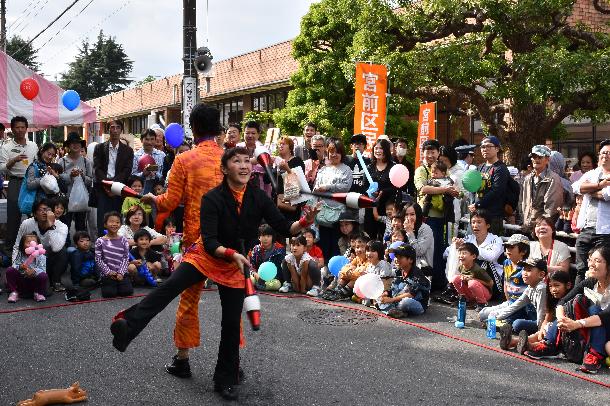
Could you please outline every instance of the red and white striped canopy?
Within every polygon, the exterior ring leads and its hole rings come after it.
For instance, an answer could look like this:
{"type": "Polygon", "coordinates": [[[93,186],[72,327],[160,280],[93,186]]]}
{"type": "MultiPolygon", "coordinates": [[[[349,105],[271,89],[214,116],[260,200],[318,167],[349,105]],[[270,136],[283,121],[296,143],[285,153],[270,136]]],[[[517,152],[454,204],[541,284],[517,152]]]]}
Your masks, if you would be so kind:
{"type": "Polygon", "coordinates": [[[79,106],[71,112],[62,104],[63,89],[45,79],[0,50],[0,123],[10,123],[11,118],[15,116],[24,116],[28,120],[30,127],[37,127],[71,125],[76,125],[96,121],[96,114],[95,109],[81,101],[79,106]],[[22,80],[30,77],[35,79],[39,86],[39,93],[34,99],[28,100],[20,93],[20,85],[22,80]]]}

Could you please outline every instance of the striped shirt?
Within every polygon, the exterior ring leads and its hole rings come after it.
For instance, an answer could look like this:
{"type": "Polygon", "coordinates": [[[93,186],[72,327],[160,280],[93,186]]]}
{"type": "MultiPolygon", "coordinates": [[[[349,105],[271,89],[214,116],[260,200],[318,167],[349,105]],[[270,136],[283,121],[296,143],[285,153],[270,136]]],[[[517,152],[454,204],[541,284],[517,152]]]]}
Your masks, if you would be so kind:
{"type": "Polygon", "coordinates": [[[123,275],[127,272],[129,248],[128,240],[124,237],[110,239],[103,237],[101,237],[96,240],[95,247],[95,262],[99,271],[102,276],[107,276],[112,272],[123,275]]]}

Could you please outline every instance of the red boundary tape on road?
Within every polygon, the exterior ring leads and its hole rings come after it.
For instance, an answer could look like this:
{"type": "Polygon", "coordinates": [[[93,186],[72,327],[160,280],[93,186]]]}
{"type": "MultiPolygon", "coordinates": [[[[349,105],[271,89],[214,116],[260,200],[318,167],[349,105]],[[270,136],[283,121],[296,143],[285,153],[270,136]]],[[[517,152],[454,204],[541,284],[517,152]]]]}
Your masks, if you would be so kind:
{"type": "MultiPolygon", "coordinates": [[[[303,295],[285,295],[266,292],[257,292],[262,295],[287,299],[302,298],[310,300],[316,303],[323,304],[327,306],[343,308],[367,313],[396,322],[418,328],[428,332],[498,353],[510,357],[524,361],[576,378],[608,388],[610,388],[610,384],[605,383],[591,378],[587,376],[562,369],[549,364],[543,363],[515,353],[509,352],[474,341],[453,335],[416,323],[401,319],[392,318],[382,313],[365,308],[360,308],[342,304],[327,301],[303,295]]],[[[64,307],[103,302],[135,298],[146,296],[146,293],[122,297],[97,299],[85,301],[57,304],[45,306],[26,308],[20,308],[0,311],[0,314],[6,314],[30,311],[64,307]]],[[[202,291],[217,291],[214,287],[202,291]]]]}

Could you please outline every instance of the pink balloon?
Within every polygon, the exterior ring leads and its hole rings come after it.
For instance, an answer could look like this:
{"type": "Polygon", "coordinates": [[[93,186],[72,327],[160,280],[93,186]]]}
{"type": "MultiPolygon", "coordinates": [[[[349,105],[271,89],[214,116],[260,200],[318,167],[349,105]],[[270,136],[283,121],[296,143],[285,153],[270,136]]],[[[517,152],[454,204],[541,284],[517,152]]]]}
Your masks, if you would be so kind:
{"type": "Polygon", "coordinates": [[[400,188],[404,186],[408,182],[409,178],[409,172],[406,166],[400,164],[396,164],[390,169],[389,176],[391,182],[394,187],[400,188]]]}
{"type": "Polygon", "coordinates": [[[364,298],[364,295],[361,293],[360,288],[358,282],[359,279],[358,279],[355,284],[353,290],[354,294],[361,298],[364,298]]]}

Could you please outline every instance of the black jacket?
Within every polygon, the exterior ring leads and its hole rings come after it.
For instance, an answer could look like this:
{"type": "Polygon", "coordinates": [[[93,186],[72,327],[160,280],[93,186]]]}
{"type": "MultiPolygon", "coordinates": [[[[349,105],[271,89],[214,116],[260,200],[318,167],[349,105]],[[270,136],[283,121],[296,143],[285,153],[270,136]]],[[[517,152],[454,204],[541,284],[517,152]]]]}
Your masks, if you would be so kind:
{"type": "Polygon", "coordinates": [[[258,230],[263,218],[278,234],[289,238],[292,222],[286,220],[272,200],[260,189],[247,185],[243,198],[240,214],[237,210],[237,204],[227,184],[224,180],[220,185],[211,190],[202,197],[200,217],[201,233],[204,248],[210,255],[214,255],[216,249],[220,246],[234,249],[241,252],[240,239],[244,241],[244,248],[246,252],[258,243],[258,230]]]}
{"type": "Polygon", "coordinates": [[[107,179],[107,172],[109,157],[109,147],[110,141],[106,141],[106,142],[98,144],[94,147],[93,161],[95,180],[94,182],[99,183],[103,180],[111,180],[121,182],[126,184],[131,175],[133,163],[134,153],[133,149],[122,142],[119,142],[119,146],[117,154],[115,170],[115,175],[113,179],[107,179]]]}
{"type": "Polygon", "coordinates": [[[477,196],[476,207],[487,210],[490,216],[503,218],[505,214],[505,205],[508,188],[508,179],[510,176],[507,166],[501,161],[496,161],[493,165],[489,166],[483,164],[478,167],[479,171],[484,174],[490,174],[490,181],[486,183],[481,196],[477,196]]]}
{"type": "MultiPolygon", "coordinates": [[[[563,305],[570,301],[579,294],[584,295],[584,289],[585,287],[593,290],[597,282],[597,279],[590,277],[582,281],[578,284],[574,286],[568,294],[558,301],[557,306],[563,305]]],[[[610,307],[605,310],[601,311],[598,315],[600,317],[602,324],[606,329],[606,331],[610,330],[610,307]]]]}

